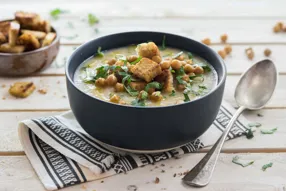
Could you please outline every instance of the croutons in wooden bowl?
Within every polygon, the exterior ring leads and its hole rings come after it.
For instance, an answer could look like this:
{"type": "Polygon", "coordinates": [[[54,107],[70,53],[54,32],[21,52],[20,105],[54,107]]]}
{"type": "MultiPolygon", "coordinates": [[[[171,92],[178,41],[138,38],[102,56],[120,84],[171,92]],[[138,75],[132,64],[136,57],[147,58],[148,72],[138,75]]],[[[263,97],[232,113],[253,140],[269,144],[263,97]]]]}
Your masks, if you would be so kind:
{"type": "Polygon", "coordinates": [[[40,18],[40,16],[34,13],[28,13],[19,11],[15,13],[15,20],[8,20],[0,21],[0,75],[5,76],[18,76],[29,75],[43,70],[49,66],[53,62],[57,55],[59,50],[59,37],[55,29],[51,27],[49,22],[40,18]]]}

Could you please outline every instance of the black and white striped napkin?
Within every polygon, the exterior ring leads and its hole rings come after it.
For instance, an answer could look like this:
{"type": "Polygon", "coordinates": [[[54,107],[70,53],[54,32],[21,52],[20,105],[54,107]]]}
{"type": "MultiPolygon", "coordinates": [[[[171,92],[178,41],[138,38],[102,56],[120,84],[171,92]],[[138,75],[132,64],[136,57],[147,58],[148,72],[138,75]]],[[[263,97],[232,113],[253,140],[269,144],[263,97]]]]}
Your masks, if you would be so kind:
{"type": "MultiPolygon", "coordinates": [[[[43,117],[35,119],[30,119],[23,121],[19,124],[19,136],[25,152],[40,179],[47,190],[55,190],[89,181],[100,179],[113,175],[132,170],[138,167],[188,153],[194,152],[201,148],[214,144],[219,137],[231,118],[234,110],[230,105],[224,102],[219,111],[217,118],[208,130],[201,136],[197,139],[179,148],[167,152],[152,154],[137,154],[127,153],[109,148],[100,144],[93,138],[84,132],[73,116],[72,112],[67,112],[57,116],[43,117]]],[[[228,136],[229,140],[243,134],[247,129],[246,125],[248,122],[242,116],[235,124],[228,136]]]]}

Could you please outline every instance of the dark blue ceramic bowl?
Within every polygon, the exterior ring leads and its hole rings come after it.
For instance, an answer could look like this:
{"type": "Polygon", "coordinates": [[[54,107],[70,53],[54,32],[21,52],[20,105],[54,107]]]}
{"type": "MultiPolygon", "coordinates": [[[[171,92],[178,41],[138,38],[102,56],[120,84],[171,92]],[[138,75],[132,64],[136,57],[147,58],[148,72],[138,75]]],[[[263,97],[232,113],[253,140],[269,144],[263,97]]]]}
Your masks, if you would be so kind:
{"type": "Polygon", "coordinates": [[[162,150],[177,147],[187,143],[195,139],[204,133],[210,126],[217,115],[222,100],[226,76],[226,68],[224,63],[220,56],[210,48],[201,43],[188,38],[172,34],[157,32],[125,32],[106,36],[92,40],[78,47],[70,57],[67,63],[66,67],[67,87],[69,100],[71,108],[77,120],[86,132],[96,139],[102,142],[113,146],[131,150],[149,151],[162,150]],[[126,46],[132,44],[136,44],[148,41],[152,41],[157,44],[161,44],[164,35],[166,35],[166,46],[173,47],[192,52],[206,59],[215,69],[218,75],[218,84],[214,89],[202,98],[189,102],[181,104],[162,107],[139,107],[118,105],[95,98],[88,95],[75,86],[74,81],[74,74],[77,68],[81,63],[94,54],[99,46],[104,50],[126,46]]]}

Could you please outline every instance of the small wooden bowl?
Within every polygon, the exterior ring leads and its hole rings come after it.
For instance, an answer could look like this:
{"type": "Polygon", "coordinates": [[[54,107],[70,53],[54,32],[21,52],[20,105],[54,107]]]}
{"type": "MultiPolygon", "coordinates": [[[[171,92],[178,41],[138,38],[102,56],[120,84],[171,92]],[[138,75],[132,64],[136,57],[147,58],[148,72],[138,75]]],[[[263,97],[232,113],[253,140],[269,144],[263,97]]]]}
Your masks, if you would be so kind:
{"type": "MultiPolygon", "coordinates": [[[[3,76],[25,76],[33,74],[42,71],[52,64],[51,63],[55,60],[55,59],[59,51],[60,39],[58,34],[56,30],[52,27],[52,31],[56,33],[57,35],[55,40],[50,45],[32,51],[20,53],[1,53],[0,51],[0,75],[3,76]]],[[[7,21],[11,21],[9,20],[5,20],[7,21]]],[[[0,22],[6,22],[2,21],[0,22]]]]}

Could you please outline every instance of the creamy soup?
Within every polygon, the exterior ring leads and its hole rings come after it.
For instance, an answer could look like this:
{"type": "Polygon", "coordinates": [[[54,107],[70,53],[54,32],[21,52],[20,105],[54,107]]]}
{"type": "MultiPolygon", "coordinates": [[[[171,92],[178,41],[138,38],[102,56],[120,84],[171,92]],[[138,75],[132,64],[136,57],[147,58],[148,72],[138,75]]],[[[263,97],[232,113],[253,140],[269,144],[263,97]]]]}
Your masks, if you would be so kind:
{"type": "Polygon", "coordinates": [[[156,44],[151,42],[135,45],[131,45],[126,47],[118,48],[101,52],[100,46],[94,56],[83,62],[78,68],[75,74],[74,81],[77,87],[86,93],[99,99],[117,104],[139,106],[164,106],[177,104],[190,101],[201,97],[213,89],[217,84],[217,74],[213,67],[202,58],[196,55],[186,51],[168,47],[158,48],[156,44]]]}

